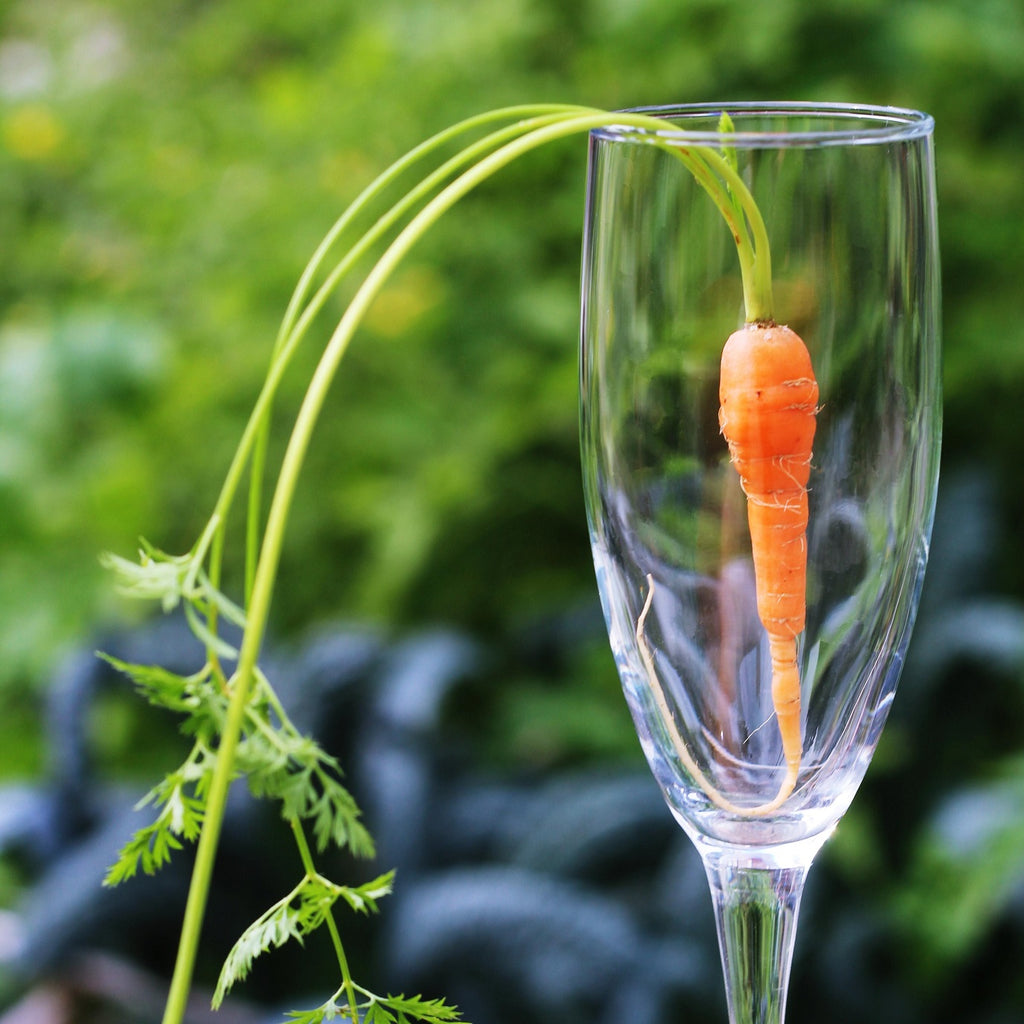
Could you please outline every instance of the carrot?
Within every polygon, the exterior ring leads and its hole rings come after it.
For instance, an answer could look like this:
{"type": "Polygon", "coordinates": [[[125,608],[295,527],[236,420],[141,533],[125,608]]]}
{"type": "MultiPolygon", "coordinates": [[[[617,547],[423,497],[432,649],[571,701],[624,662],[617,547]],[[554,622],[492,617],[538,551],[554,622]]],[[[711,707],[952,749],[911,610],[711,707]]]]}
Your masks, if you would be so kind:
{"type": "Polygon", "coordinates": [[[772,698],[787,768],[778,796],[768,805],[746,813],[778,808],[794,789],[802,761],[801,698],[796,639],[805,627],[808,502],[807,491],[816,421],[818,388],[807,348],[795,331],[772,322],[749,323],[728,338],[721,357],[719,422],[746,497],[759,618],[768,636],[772,668],[772,698]]]}

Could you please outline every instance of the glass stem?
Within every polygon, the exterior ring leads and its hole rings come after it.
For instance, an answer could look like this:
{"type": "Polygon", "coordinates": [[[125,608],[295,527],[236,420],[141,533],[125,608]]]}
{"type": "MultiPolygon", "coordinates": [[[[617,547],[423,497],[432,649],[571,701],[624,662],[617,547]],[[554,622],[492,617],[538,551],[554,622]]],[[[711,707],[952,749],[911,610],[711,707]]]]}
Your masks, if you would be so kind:
{"type": "Polygon", "coordinates": [[[730,1024],[783,1024],[792,961],[800,902],[810,864],[820,844],[791,851],[793,858],[781,857],[779,849],[762,856],[755,852],[700,844],[700,850],[711,889],[725,981],[730,1024]]]}

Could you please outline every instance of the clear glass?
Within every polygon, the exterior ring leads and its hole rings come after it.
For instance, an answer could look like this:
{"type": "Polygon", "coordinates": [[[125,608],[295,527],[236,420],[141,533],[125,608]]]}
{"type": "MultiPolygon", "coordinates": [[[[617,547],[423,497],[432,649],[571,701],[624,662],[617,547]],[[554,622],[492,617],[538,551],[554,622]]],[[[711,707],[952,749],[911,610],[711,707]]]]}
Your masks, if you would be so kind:
{"type": "Polygon", "coordinates": [[[916,611],[927,556],[938,473],[941,425],[939,276],[931,118],[913,111],[837,105],[743,104],[650,109],[676,127],[661,131],[625,127],[592,132],[582,273],[581,438],[585,494],[597,579],[616,663],[644,752],[671,810],[703,856],[716,906],[731,1023],[781,1022],[800,895],[811,860],[846,810],[869,764],[893,696],[916,611]],[[719,372],[723,343],[744,321],[744,290],[734,235],[706,187],[672,149],[725,156],[757,204],[770,245],[773,319],[794,329],[806,343],[819,389],[807,495],[805,624],[796,641],[800,691],[800,771],[791,794],[773,698],[768,636],[758,614],[746,496],[719,425],[719,372]]]}

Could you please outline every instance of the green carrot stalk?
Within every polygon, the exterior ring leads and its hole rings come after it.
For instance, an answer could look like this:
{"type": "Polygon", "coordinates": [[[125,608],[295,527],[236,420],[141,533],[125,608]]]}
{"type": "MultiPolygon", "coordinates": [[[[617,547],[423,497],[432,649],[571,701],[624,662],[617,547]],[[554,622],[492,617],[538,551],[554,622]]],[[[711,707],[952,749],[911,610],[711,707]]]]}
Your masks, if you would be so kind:
{"type": "Polygon", "coordinates": [[[188,1001],[229,788],[241,771],[255,792],[280,799],[295,840],[304,880],[248,929],[228,958],[217,993],[218,1003],[265,949],[325,926],[334,945],[341,984],[335,996],[320,1008],[294,1016],[306,1024],[341,1018],[355,1023],[375,1005],[430,1024],[459,1019],[457,1011],[443,1002],[376,996],[352,980],[332,908],[339,900],[360,911],[372,910],[391,887],[387,877],[359,890],[336,885],[318,873],[303,823],[316,831],[318,852],[334,843],[364,854],[372,852],[372,840],[359,821],[359,809],[338,780],[337,764],[307,738],[298,736],[257,663],[269,618],[289,515],[310,442],[342,360],[371,303],[415,245],[460,200],[506,166],[544,145],[594,130],[634,132],[639,142],[656,146],[680,161],[709,195],[736,241],[748,319],[765,320],[771,317],[771,274],[767,236],[758,210],[730,154],[708,146],[681,145],[668,122],[642,113],[610,112],[574,105],[547,104],[510,107],[471,117],[433,136],[394,163],[362,192],[331,227],[299,278],[274,343],[267,373],[202,536],[187,556],[171,557],[147,547],[138,566],[109,557],[130,592],[161,600],[166,609],[181,603],[207,652],[207,668],[185,679],[149,666],[122,666],[151,701],[192,715],[196,744],[184,765],[155,788],[149,799],[160,809],[157,821],[127,846],[109,876],[115,882],[131,876],[138,866],[155,871],[184,840],[199,839],[163,1023],[181,1024],[188,1001]],[[326,303],[375,246],[385,247],[360,284],[324,346],[294,422],[264,518],[263,502],[271,413],[283,377],[326,303]],[[243,603],[238,607],[220,592],[228,515],[248,473],[243,603]],[[436,164],[364,227],[358,225],[401,179],[430,159],[436,164]],[[236,652],[217,635],[222,617],[242,625],[241,645],[236,652]],[[461,141],[461,149],[437,163],[440,150],[461,141]],[[229,677],[221,664],[236,659],[229,677]]]}

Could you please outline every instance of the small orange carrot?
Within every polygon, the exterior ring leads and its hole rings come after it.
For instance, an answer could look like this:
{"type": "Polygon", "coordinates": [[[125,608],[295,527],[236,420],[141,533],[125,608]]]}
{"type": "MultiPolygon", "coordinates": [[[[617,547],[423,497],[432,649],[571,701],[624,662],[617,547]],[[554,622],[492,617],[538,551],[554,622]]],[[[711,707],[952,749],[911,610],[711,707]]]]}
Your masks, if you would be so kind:
{"type": "Polygon", "coordinates": [[[759,617],[768,635],[772,666],[772,697],[788,773],[771,807],[778,807],[794,789],[802,760],[800,683],[795,641],[805,626],[808,503],[807,489],[816,423],[818,388],[806,345],[792,329],[769,322],[748,323],[728,338],[721,358],[719,422],[746,497],[759,617]]]}

